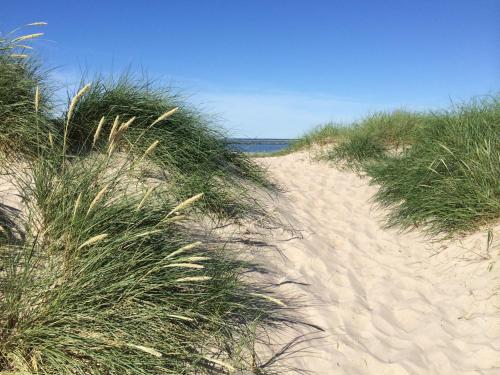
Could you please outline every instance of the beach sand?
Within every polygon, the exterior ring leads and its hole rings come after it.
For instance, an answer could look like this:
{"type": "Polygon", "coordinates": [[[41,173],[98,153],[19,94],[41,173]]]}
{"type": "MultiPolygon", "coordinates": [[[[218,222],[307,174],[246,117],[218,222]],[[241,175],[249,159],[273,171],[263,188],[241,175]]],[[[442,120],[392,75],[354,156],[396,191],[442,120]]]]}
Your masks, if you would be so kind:
{"type": "MultiPolygon", "coordinates": [[[[282,276],[281,281],[291,280],[305,285],[296,285],[308,305],[303,311],[308,320],[324,329],[326,338],[310,342],[313,348],[291,360],[289,364],[319,374],[500,374],[500,262],[498,241],[486,252],[487,232],[483,231],[452,242],[433,242],[417,231],[404,234],[382,228],[384,212],[369,202],[376,189],[368,180],[348,171],[341,171],[323,162],[310,161],[309,153],[295,153],[286,156],[257,159],[286,191],[273,201],[273,208],[302,235],[288,238],[277,236],[269,241],[280,249],[286,258],[277,256],[273,266],[282,276]]],[[[500,226],[495,226],[494,231],[500,235],[500,226]]]]}

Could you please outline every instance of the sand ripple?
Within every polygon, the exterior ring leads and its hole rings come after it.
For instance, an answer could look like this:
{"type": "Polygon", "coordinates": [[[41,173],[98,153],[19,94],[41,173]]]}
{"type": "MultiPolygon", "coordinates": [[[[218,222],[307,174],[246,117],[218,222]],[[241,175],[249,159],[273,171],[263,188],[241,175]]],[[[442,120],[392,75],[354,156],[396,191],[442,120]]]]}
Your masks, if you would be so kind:
{"type": "Polygon", "coordinates": [[[281,157],[261,159],[262,164],[268,166],[271,173],[288,191],[275,202],[277,209],[298,229],[302,230],[303,237],[287,241],[276,240],[276,244],[284,251],[288,259],[276,265],[286,278],[309,284],[300,287],[311,305],[305,312],[311,320],[325,328],[328,337],[316,344],[315,359],[305,357],[294,359],[296,366],[321,374],[500,374],[500,301],[498,291],[500,284],[500,261],[492,271],[487,271],[490,262],[499,260],[497,247],[489,260],[485,258],[486,233],[479,233],[452,243],[433,243],[418,233],[403,234],[381,229],[382,212],[373,208],[369,200],[377,188],[350,172],[340,171],[321,163],[311,163],[307,154],[297,153],[281,157]]]}

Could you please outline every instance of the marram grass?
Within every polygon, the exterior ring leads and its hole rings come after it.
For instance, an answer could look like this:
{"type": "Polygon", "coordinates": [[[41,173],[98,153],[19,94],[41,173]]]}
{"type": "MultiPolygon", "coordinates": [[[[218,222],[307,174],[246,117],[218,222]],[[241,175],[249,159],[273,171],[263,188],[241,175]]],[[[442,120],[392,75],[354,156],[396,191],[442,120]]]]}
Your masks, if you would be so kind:
{"type": "Polygon", "coordinates": [[[17,219],[22,229],[15,240],[4,241],[1,247],[2,271],[0,275],[0,323],[0,372],[29,374],[159,374],[226,373],[230,368],[265,372],[253,361],[252,347],[240,348],[236,357],[233,353],[243,337],[255,336],[256,332],[274,329],[292,322],[274,296],[261,286],[243,281],[242,275],[251,269],[252,265],[233,256],[226,250],[198,242],[193,243],[185,229],[168,221],[169,217],[186,211],[203,199],[201,195],[176,205],[164,200],[161,187],[152,191],[131,178],[133,163],[122,167],[111,174],[104,173],[115,166],[108,157],[94,160],[75,158],[62,169],[58,168],[57,158],[46,156],[29,164],[29,173],[18,174],[16,170],[8,170],[23,199],[23,215],[17,219]]]}
{"type": "Polygon", "coordinates": [[[190,228],[189,222],[201,218],[193,212],[234,214],[236,207],[243,215],[249,202],[246,185],[263,186],[267,184],[262,171],[243,155],[228,148],[220,134],[196,112],[169,96],[142,85],[123,79],[109,87],[98,81],[83,87],[70,101],[65,116],[55,117],[51,112],[45,82],[27,58],[18,60],[9,48],[0,51],[0,143],[3,153],[0,176],[14,186],[19,208],[0,207],[0,373],[26,375],[95,374],[227,374],[242,370],[257,374],[289,373],[279,362],[301,338],[294,340],[268,359],[256,351],[256,346],[267,346],[270,333],[299,324],[289,311],[293,303],[252,277],[261,269],[247,260],[243,251],[203,242],[190,228]],[[167,179],[143,174],[151,164],[168,174],[167,179]]]}
{"type": "Polygon", "coordinates": [[[37,61],[27,55],[23,58],[18,57],[24,55],[28,48],[28,43],[40,35],[36,33],[29,37],[13,39],[11,34],[4,35],[0,34],[0,152],[7,153],[21,152],[32,157],[43,144],[41,131],[46,137],[51,127],[46,119],[51,107],[49,97],[51,89],[46,80],[46,75],[37,61]]]}
{"type": "Polygon", "coordinates": [[[145,79],[136,79],[129,75],[123,75],[117,79],[105,79],[95,76],[89,89],[70,109],[66,116],[71,116],[72,124],[68,129],[68,148],[72,153],[79,154],[99,151],[108,152],[126,149],[136,155],[145,155],[157,169],[167,171],[166,177],[171,184],[171,193],[179,199],[185,199],[201,191],[206,194],[202,206],[208,212],[219,218],[255,218],[264,214],[261,205],[253,198],[252,189],[256,187],[273,188],[266,179],[263,170],[255,164],[244,154],[229,147],[222,132],[203,114],[190,106],[170,90],[159,87],[145,79]],[[118,135],[121,143],[109,145],[108,140],[118,135]],[[120,126],[127,126],[126,133],[119,129],[120,126]]]}
{"type": "Polygon", "coordinates": [[[422,227],[430,234],[438,236],[468,232],[496,220],[500,217],[500,103],[498,98],[487,98],[455,107],[451,110],[433,114],[416,132],[411,147],[399,156],[386,158],[383,162],[367,164],[366,169],[374,184],[380,185],[375,200],[379,205],[390,208],[387,226],[408,229],[415,227],[422,227]]]}
{"type": "Polygon", "coordinates": [[[500,217],[500,106],[498,95],[455,106],[446,111],[412,113],[404,111],[374,114],[359,122],[347,127],[328,125],[312,131],[297,142],[296,147],[302,148],[317,144],[329,144],[324,157],[340,166],[367,173],[372,183],[380,187],[373,200],[378,204],[389,209],[386,226],[404,229],[421,228],[432,236],[447,237],[474,230],[486,224],[494,222],[500,217]]]}

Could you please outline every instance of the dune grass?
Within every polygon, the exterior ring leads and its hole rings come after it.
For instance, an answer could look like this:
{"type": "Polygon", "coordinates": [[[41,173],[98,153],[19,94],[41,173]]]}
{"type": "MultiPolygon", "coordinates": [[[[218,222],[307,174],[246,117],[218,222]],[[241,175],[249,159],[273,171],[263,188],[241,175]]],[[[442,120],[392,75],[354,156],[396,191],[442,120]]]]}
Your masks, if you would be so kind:
{"type": "Polygon", "coordinates": [[[390,209],[386,226],[407,229],[420,227],[433,236],[451,236],[473,230],[500,217],[500,108],[498,96],[455,106],[448,111],[426,112],[417,113],[404,111],[375,114],[347,127],[341,127],[331,124],[314,130],[298,141],[294,147],[299,149],[316,144],[330,144],[322,156],[340,166],[366,173],[380,189],[374,198],[376,203],[390,209]]]}
{"type": "Polygon", "coordinates": [[[385,158],[389,152],[393,153],[397,153],[403,150],[413,143],[415,132],[425,120],[426,116],[423,114],[404,111],[395,111],[393,112],[383,112],[374,114],[368,117],[359,123],[347,128],[343,132],[343,136],[331,149],[328,154],[327,159],[333,160],[342,161],[355,168],[360,166],[360,163],[371,160],[377,160],[385,158]]]}
{"type": "Polygon", "coordinates": [[[365,168],[373,183],[381,186],[374,199],[382,206],[390,208],[387,226],[408,229],[417,226],[422,227],[432,235],[452,234],[465,232],[473,230],[500,217],[500,103],[498,99],[490,98],[454,107],[452,110],[435,113],[429,117],[413,136],[412,146],[399,156],[386,158],[381,163],[368,163],[365,168]]]}
{"type": "Polygon", "coordinates": [[[301,136],[289,145],[283,152],[290,152],[297,151],[317,145],[324,146],[332,143],[337,141],[343,137],[343,135],[348,129],[344,126],[332,123],[322,125],[318,126],[307,132],[301,136]]]}
{"type": "MultiPolygon", "coordinates": [[[[149,160],[160,169],[169,172],[166,176],[172,187],[171,192],[181,199],[185,199],[196,193],[202,192],[206,195],[202,206],[208,211],[222,217],[239,218],[264,214],[259,205],[253,198],[249,191],[252,187],[271,187],[262,170],[245,155],[228,147],[222,130],[218,129],[209,119],[169,90],[157,87],[146,79],[135,79],[128,75],[123,75],[116,80],[97,77],[93,80],[89,90],[76,105],[72,118],[72,124],[68,131],[69,151],[79,154],[102,150],[118,116],[119,122],[131,120],[129,128],[124,134],[124,148],[137,155],[144,153],[154,143],[154,152],[149,153],[149,160]],[[101,130],[102,136],[97,142],[93,142],[93,136],[100,122],[104,118],[101,130]]],[[[60,119],[60,130],[64,120],[60,119]]]]}
{"type": "Polygon", "coordinates": [[[50,125],[46,120],[50,110],[50,104],[49,97],[51,90],[46,80],[46,74],[39,63],[29,55],[26,54],[29,42],[42,34],[39,33],[21,35],[15,39],[9,35],[4,36],[0,35],[0,151],[6,153],[20,152],[24,154],[33,156],[37,152],[37,148],[41,146],[39,130],[44,129],[46,134],[50,125]],[[37,96],[37,108],[35,108],[35,96],[37,96]],[[35,121],[39,122],[38,126],[34,126],[35,121]]]}
{"type": "Polygon", "coordinates": [[[194,212],[209,214],[226,210],[234,218],[234,205],[238,205],[244,217],[248,191],[246,185],[268,186],[264,174],[246,156],[226,147],[223,139],[200,114],[175,98],[126,79],[107,86],[101,81],[80,88],[61,117],[53,116],[40,93],[45,92],[44,81],[32,77],[28,59],[11,56],[11,48],[0,51],[8,69],[0,71],[0,131],[3,150],[0,168],[2,180],[11,186],[18,207],[8,207],[4,191],[0,206],[0,374],[227,374],[242,370],[257,374],[290,373],[280,367],[280,357],[289,355],[287,349],[263,359],[255,346],[268,346],[270,333],[298,324],[290,309],[291,303],[258,277],[263,268],[253,263],[244,249],[234,249],[210,241],[198,242],[202,233],[193,233],[193,224],[205,218],[194,212]],[[9,126],[14,126],[22,136],[10,139],[9,126]],[[145,173],[148,169],[161,176],[145,173]]]}
{"type": "Polygon", "coordinates": [[[148,374],[227,373],[235,369],[245,369],[265,373],[253,356],[253,346],[263,332],[290,323],[283,303],[264,287],[244,280],[243,275],[253,269],[253,265],[225,249],[194,242],[186,229],[180,226],[188,208],[203,197],[198,196],[177,206],[166,199],[162,186],[155,186],[153,193],[148,193],[150,187],[131,178],[137,164],[131,159],[117,168],[114,159],[103,156],[92,160],[75,157],[62,169],[58,156],[45,156],[28,164],[22,172],[8,170],[23,199],[23,215],[17,221],[22,231],[15,240],[5,241],[1,247],[2,270],[0,274],[0,371],[28,374],[125,374],[148,374]]]}
{"type": "MultiPolygon", "coordinates": [[[[62,135],[68,113],[58,114],[51,109],[51,86],[41,65],[28,52],[26,43],[42,34],[36,33],[14,38],[11,34],[0,39],[0,151],[7,153],[20,153],[26,156],[35,156],[39,147],[44,147],[50,142],[61,142],[65,140],[68,153],[77,155],[95,152],[108,152],[106,141],[116,120],[118,125],[130,120],[129,127],[120,145],[120,150],[127,149],[137,155],[144,153],[154,143],[148,159],[151,163],[143,172],[155,175],[161,174],[171,187],[170,194],[181,200],[200,192],[205,193],[205,199],[199,208],[206,214],[221,220],[256,219],[266,216],[265,210],[255,197],[255,188],[275,189],[266,177],[264,171],[245,154],[234,150],[226,144],[225,133],[207,116],[186,102],[171,90],[157,85],[145,78],[136,78],[126,73],[117,79],[107,78],[98,75],[93,79],[89,89],[72,110],[72,120],[66,139],[62,135]],[[93,142],[93,137],[102,119],[101,136],[97,142],[93,142]],[[38,94],[37,109],[34,99],[38,94]]],[[[69,100],[84,86],[85,82],[69,95],[69,100]]]]}
{"type": "Polygon", "coordinates": [[[328,159],[344,163],[353,168],[359,167],[362,162],[372,159],[384,158],[388,152],[398,152],[409,146],[413,141],[415,131],[425,120],[427,114],[398,110],[391,112],[381,112],[373,114],[356,123],[348,124],[340,124],[330,123],[316,127],[302,136],[289,146],[288,151],[296,151],[309,148],[316,145],[322,146],[326,151],[328,159]]]}

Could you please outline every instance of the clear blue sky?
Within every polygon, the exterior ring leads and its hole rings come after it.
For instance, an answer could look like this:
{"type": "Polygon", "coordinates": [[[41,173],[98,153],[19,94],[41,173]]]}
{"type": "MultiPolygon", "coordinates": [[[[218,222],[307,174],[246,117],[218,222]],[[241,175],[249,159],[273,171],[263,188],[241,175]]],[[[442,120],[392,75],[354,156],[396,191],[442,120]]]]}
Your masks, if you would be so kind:
{"type": "Polygon", "coordinates": [[[128,66],[137,71],[146,70],[151,76],[179,88],[207,112],[220,114],[222,124],[238,136],[265,137],[293,137],[321,122],[354,120],[369,112],[393,108],[421,109],[446,107],[453,100],[464,100],[476,95],[500,92],[500,0],[494,0],[336,1],[252,0],[104,1],[25,1],[2,3],[0,29],[5,32],[23,24],[36,21],[47,21],[45,40],[36,42],[36,47],[50,66],[58,67],[54,76],[70,85],[76,81],[81,70],[119,72],[128,66]]]}

